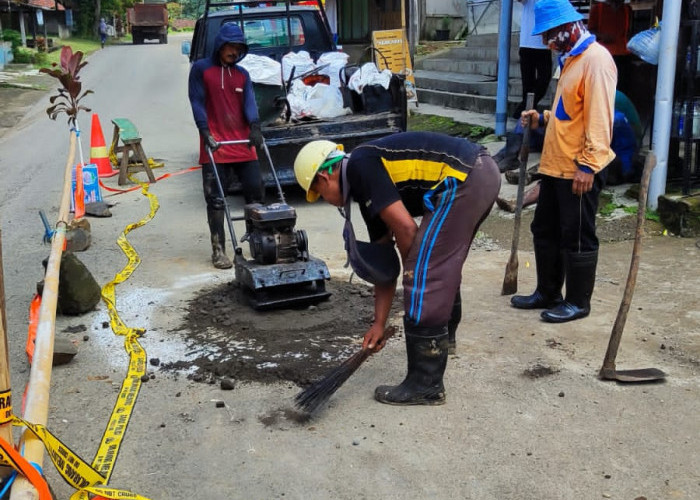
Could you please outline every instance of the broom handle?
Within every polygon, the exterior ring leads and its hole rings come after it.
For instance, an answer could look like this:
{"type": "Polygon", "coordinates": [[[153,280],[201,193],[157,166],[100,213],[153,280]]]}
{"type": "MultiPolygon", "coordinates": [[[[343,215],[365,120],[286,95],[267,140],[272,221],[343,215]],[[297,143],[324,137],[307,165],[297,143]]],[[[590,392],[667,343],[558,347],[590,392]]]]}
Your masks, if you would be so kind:
{"type": "MultiPolygon", "coordinates": [[[[519,176],[516,203],[514,230],[511,253],[517,253],[519,244],[520,227],[524,193],[525,180],[527,173],[527,164],[530,148],[531,124],[531,116],[528,116],[527,123],[523,133],[523,141],[519,155],[520,164],[519,169],[519,176]]],[[[526,102],[526,109],[531,110],[534,106],[534,93],[527,93],[526,102]]]]}
{"type": "Polygon", "coordinates": [[[641,241],[643,236],[646,204],[651,173],[656,164],[656,155],[650,151],[647,156],[640,185],[639,202],[637,217],[637,224],[629,272],[623,296],[612,331],[604,361],[600,373],[604,378],[606,374],[614,376],[615,369],[615,361],[635,287],[641,252],[641,241]]]}

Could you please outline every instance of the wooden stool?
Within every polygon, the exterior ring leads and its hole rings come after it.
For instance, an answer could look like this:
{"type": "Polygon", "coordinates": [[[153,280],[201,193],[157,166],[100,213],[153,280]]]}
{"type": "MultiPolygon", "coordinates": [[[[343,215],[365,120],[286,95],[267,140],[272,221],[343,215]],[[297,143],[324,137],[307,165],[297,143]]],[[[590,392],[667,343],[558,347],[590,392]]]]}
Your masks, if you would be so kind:
{"type": "Polygon", "coordinates": [[[119,161],[119,174],[118,185],[124,185],[127,181],[127,175],[133,172],[146,171],[150,182],[155,183],[156,181],[149,164],[148,158],[143,150],[141,143],[141,138],[135,126],[130,120],[123,118],[116,118],[112,120],[114,128],[112,147],[117,155],[121,152],[121,158],[119,161]],[[130,161],[129,158],[132,151],[136,161],[130,161]],[[117,144],[120,139],[122,143],[122,147],[117,144]]]}

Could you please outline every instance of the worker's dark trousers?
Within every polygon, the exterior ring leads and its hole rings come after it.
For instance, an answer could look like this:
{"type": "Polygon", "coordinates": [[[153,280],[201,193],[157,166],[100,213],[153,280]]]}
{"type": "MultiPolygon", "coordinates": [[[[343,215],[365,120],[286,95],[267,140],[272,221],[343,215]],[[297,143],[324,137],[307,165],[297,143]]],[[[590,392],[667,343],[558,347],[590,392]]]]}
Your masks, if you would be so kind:
{"type": "MultiPolygon", "coordinates": [[[[573,181],[546,176],[542,177],[539,197],[533,221],[531,225],[537,265],[550,266],[545,269],[537,269],[538,276],[561,276],[563,262],[566,284],[566,302],[584,310],[587,316],[590,309],[590,299],[594,286],[599,244],[595,231],[595,218],[598,208],[600,190],[604,187],[607,172],[605,168],[601,173],[595,175],[593,189],[581,196],[573,195],[572,190],[573,181]],[[537,252],[545,248],[549,254],[554,253],[558,250],[563,259],[542,258],[537,252]]],[[[561,280],[551,280],[550,285],[561,286],[561,280]]],[[[553,296],[558,294],[561,290],[546,290],[553,296]]],[[[538,288],[545,285],[538,282],[538,288]]]]}
{"type": "Polygon", "coordinates": [[[599,244],[595,230],[595,217],[597,212],[600,192],[604,186],[607,173],[606,168],[594,176],[593,189],[580,197],[572,193],[572,180],[559,178],[543,175],[541,179],[539,196],[531,229],[534,245],[539,244],[558,247],[562,252],[580,252],[597,251],[599,244]]]}
{"type": "Polygon", "coordinates": [[[405,317],[417,326],[446,326],[449,322],[455,298],[461,282],[461,271],[476,232],[491,210],[500,189],[501,178],[497,165],[486,152],[478,157],[472,170],[464,182],[448,177],[434,190],[426,194],[424,215],[404,266],[403,280],[405,317]]]}
{"type": "MultiPolygon", "coordinates": [[[[241,184],[245,203],[263,203],[264,192],[258,159],[253,161],[234,163],[217,163],[217,171],[225,193],[236,176],[241,184]]],[[[208,209],[215,210],[224,210],[224,201],[218,188],[211,163],[202,164],[202,175],[204,196],[208,209]]]]}
{"type": "Polygon", "coordinates": [[[548,49],[540,49],[521,47],[519,51],[520,67],[522,83],[522,93],[523,99],[516,110],[513,117],[517,119],[525,108],[526,104],[525,100],[528,92],[534,93],[534,106],[538,103],[546,93],[552,76],[552,52],[548,49]]]}

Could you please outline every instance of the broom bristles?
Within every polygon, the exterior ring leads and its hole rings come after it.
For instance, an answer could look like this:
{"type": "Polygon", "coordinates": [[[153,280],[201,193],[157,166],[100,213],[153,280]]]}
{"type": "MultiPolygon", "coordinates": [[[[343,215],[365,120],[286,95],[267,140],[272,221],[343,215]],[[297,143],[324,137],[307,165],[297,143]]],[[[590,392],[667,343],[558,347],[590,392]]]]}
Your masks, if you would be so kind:
{"type": "MultiPolygon", "coordinates": [[[[295,404],[297,408],[311,414],[328,401],[328,400],[373,352],[368,349],[362,349],[345,360],[337,367],[328,372],[326,376],[311,385],[295,396],[295,404]]],[[[385,330],[384,337],[387,340],[395,331],[395,327],[390,327],[385,330]]]]}

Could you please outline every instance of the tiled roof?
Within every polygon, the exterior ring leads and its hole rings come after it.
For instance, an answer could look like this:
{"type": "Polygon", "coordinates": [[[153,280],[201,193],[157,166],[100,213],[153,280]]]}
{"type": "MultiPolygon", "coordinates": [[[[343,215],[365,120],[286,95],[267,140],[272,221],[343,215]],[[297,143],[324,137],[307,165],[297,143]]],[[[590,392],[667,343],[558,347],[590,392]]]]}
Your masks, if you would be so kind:
{"type": "Polygon", "coordinates": [[[56,10],[57,7],[59,11],[60,10],[64,10],[64,6],[60,3],[53,0],[26,0],[20,3],[26,4],[31,7],[38,8],[45,10],[56,10]]]}

